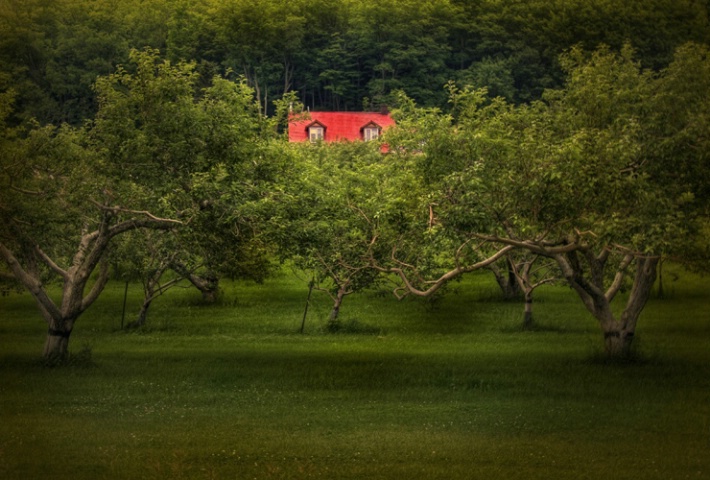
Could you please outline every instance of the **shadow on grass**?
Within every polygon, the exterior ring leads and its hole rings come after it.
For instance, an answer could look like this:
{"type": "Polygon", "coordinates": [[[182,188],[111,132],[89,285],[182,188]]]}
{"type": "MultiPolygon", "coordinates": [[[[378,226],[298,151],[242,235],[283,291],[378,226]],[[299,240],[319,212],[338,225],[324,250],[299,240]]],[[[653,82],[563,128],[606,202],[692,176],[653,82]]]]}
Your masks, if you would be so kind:
{"type": "Polygon", "coordinates": [[[626,355],[612,357],[605,351],[599,348],[591,352],[585,361],[585,364],[615,367],[640,366],[660,366],[664,364],[661,353],[656,349],[650,351],[645,347],[637,336],[632,345],[630,352],[626,355]]]}
{"type": "Polygon", "coordinates": [[[3,369],[26,372],[31,371],[35,369],[40,370],[61,368],[84,369],[96,368],[99,366],[93,359],[93,354],[91,345],[85,344],[75,351],[70,351],[69,355],[65,358],[45,358],[40,355],[22,355],[16,354],[4,355],[0,364],[3,369]]]}
{"type": "Polygon", "coordinates": [[[352,318],[345,321],[329,322],[321,328],[322,333],[335,334],[345,334],[368,335],[380,335],[384,333],[382,328],[367,324],[356,318],[352,318]]]}
{"type": "Polygon", "coordinates": [[[565,333],[569,333],[569,329],[563,327],[557,326],[536,324],[528,325],[523,325],[521,321],[521,323],[517,325],[507,325],[500,328],[500,333],[533,333],[540,332],[565,333]]]}

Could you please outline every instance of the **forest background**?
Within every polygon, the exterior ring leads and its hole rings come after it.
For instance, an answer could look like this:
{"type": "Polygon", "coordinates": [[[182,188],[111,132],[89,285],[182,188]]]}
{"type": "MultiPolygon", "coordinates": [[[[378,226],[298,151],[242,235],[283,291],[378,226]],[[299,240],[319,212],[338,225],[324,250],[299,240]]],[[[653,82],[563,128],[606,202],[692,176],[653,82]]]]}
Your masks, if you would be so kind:
{"type": "Polygon", "coordinates": [[[486,86],[491,96],[500,96],[517,103],[539,99],[544,89],[562,86],[564,76],[557,58],[575,44],[592,51],[603,43],[618,51],[626,42],[635,49],[641,66],[658,70],[669,63],[676,47],[688,42],[710,43],[707,0],[658,0],[621,2],[610,0],[497,1],[493,0],[391,0],[374,2],[349,0],[91,0],[5,0],[0,7],[0,92],[12,88],[16,96],[16,117],[35,118],[41,123],[79,123],[95,114],[97,106],[93,85],[97,77],[114,73],[117,65],[128,64],[130,49],[155,48],[171,61],[194,61],[204,83],[209,83],[216,73],[233,79],[244,74],[263,110],[274,114],[272,101],[293,90],[305,106],[313,110],[376,110],[393,102],[392,92],[402,89],[421,106],[447,107],[447,95],[442,86],[452,79],[460,85],[486,86]]]}

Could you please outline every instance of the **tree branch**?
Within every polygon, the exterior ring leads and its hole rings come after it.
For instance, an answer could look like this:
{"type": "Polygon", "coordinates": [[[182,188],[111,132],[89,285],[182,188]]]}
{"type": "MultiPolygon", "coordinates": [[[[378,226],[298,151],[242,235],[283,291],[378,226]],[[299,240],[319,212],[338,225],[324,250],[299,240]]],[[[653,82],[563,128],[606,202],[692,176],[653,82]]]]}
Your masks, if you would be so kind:
{"type": "MultiPolygon", "coordinates": [[[[145,210],[136,210],[128,209],[117,206],[110,206],[104,205],[90,198],[89,201],[102,211],[112,213],[116,215],[120,213],[126,213],[143,216],[147,217],[147,221],[152,221],[160,224],[165,223],[170,223],[174,226],[183,224],[182,221],[157,217],[150,212],[145,210]]],[[[139,220],[128,220],[111,228],[112,230],[118,226],[130,222],[138,222],[139,220]]],[[[141,228],[147,226],[144,224],[136,228],[141,228]]]]}
{"type": "Polygon", "coordinates": [[[58,266],[38,245],[35,245],[34,249],[37,254],[48,267],[64,279],[68,279],[68,275],[67,271],[58,266]]]}
{"type": "Polygon", "coordinates": [[[175,286],[184,280],[186,280],[185,278],[180,276],[170,280],[163,284],[159,284],[157,287],[157,293],[151,294],[148,300],[152,301],[167,292],[171,287],[175,286]]]}
{"type": "Polygon", "coordinates": [[[99,296],[105,287],[109,279],[109,267],[108,262],[104,261],[101,265],[99,276],[89,292],[81,301],[81,312],[85,311],[99,296]]]}
{"type": "Polygon", "coordinates": [[[404,285],[409,292],[417,296],[423,297],[427,297],[431,295],[448,282],[461,275],[467,273],[486,267],[499,259],[515,248],[515,246],[507,245],[493,255],[484,260],[465,267],[457,267],[440,276],[437,280],[432,281],[432,286],[425,290],[420,290],[413,286],[406,274],[401,268],[391,268],[387,269],[377,268],[383,271],[397,274],[401,279],[404,285]]]}
{"type": "Polygon", "coordinates": [[[314,282],[313,287],[314,290],[326,293],[330,298],[331,300],[335,302],[336,300],[336,296],[332,294],[330,290],[319,285],[315,283],[314,282]]]}
{"type": "Polygon", "coordinates": [[[517,240],[510,238],[479,234],[474,234],[475,237],[494,243],[497,243],[526,249],[532,252],[543,256],[552,257],[559,254],[565,254],[580,249],[581,245],[577,242],[573,242],[560,244],[545,245],[539,242],[525,241],[517,240]]]}
{"type": "Polygon", "coordinates": [[[19,193],[20,193],[33,196],[43,196],[45,192],[28,190],[17,187],[11,184],[9,187],[10,189],[19,193]]]}
{"type": "Polygon", "coordinates": [[[588,291],[589,284],[581,281],[585,280],[578,275],[570,260],[564,254],[558,254],[553,257],[557,262],[561,270],[563,276],[570,286],[576,291],[588,310],[593,313],[595,312],[594,305],[594,291],[592,288],[592,292],[588,291]]]}
{"type": "Polygon", "coordinates": [[[17,259],[7,247],[0,241],[0,255],[5,261],[16,279],[22,283],[34,297],[40,308],[44,310],[47,314],[53,318],[61,318],[61,312],[45,292],[39,280],[24,270],[17,259]]]}
{"type": "Polygon", "coordinates": [[[605,293],[605,296],[608,302],[611,302],[619,291],[622,285],[626,274],[626,270],[635,257],[630,254],[626,254],[622,260],[617,270],[616,274],[612,283],[605,293]]]}
{"type": "Polygon", "coordinates": [[[623,328],[634,330],[640,314],[649,298],[652,286],[656,278],[656,270],[660,257],[637,257],[636,272],[632,288],[625,308],[622,314],[623,328]]]}
{"type": "MultiPolygon", "coordinates": [[[[133,219],[124,221],[109,228],[108,233],[109,239],[124,232],[141,228],[147,228],[157,230],[169,230],[183,224],[184,223],[178,220],[158,218],[151,215],[146,219],[133,219]]],[[[91,234],[98,234],[98,232],[94,232],[91,234]]]]}

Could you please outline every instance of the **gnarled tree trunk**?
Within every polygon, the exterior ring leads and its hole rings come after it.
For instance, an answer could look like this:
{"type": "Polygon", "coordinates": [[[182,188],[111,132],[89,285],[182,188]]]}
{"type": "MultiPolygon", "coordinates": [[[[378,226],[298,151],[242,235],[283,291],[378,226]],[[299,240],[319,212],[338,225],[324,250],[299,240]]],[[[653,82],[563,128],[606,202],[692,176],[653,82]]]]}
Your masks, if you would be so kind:
{"type": "Polygon", "coordinates": [[[175,220],[159,219],[145,212],[133,212],[146,216],[114,223],[120,210],[116,207],[107,207],[97,204],[103,213],[97,230],[84,233],[74,254],[69,267],[63,268],[35,244],[24,249],[18,248],[21,255],[17,256],[0,240],[0,256],[6,263],[15,277],[32,295],[48,326],[48,331],[43,352],[44,359],[51,363],[62,362],[68,358],[68,343],[76,320],[99,296],[109,280],[109,268],[104,256],[113,237],[128,231],[141,228],[164,229],[172,228],[181,223],[175,220]],[[61,304],[57,305],[49,296],[42,282],[42,272],[39,267],[40,263],[60,278],[63,284],[61,304]],[[99,273],[88,292],[86,290],[98,266],[99,273]]]}
{"type": "Polygon", "coordinates": [[[629,357],[639,317],[649,298],[656,276],[656,269],[660,257],[644,256],[632,253],[626,253],[620,262],[611,285],[604,291],[604,270],[609,260],[610,250],[605,248],[597,257],[588,250],[582,252],[582,257],[586,263],[587,269],[583,268],[581,259],[576,251],[563,255],[556,255],[555,258],[569,284],[578,294],[587,308],[597,320],[603,332],[605,351],[609,358],[617,359],[629,357]],[[626,305],[617,319],[613,312],[611,303],[621,287],[627,268],[635,262],[635,272],[632,285],[626,305]],[[589,277],[585,277],[585,271],[589,277]]]}
{"type": "Polygon", "coordinates": [[[70,319],[51,319],[47,321],[49,326],[43,351],[43,357],[46,363],[61,363],[67,360],[69,355],[68,344],[69,346],[69,339],[73,329],[73,325],[74,321],[70,319]]]}

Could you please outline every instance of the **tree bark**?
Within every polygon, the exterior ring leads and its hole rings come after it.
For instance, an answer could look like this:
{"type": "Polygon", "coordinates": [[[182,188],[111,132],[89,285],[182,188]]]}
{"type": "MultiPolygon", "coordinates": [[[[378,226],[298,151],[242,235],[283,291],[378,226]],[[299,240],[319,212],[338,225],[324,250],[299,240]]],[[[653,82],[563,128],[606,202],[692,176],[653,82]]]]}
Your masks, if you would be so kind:
{"type": "Polygon", "coordinates": [[[579,295],[587,309],[597,320],[603,332],[605,351],[610,359],[623,359],[630,355],[638,319],[650,296],[656,276],[656,268],[660,258],[628,254],[621,261],[611,285],[605,292],[603,288],[604,269],[610,256],[605,250],[597,258],[588,252],[583,252],[582,258],[588,264],[591,280],[585,277],[585,270],[579,257],[576,252],[555,256],[566,280],[579,295]],[[633,262],[637,263],[632,287],[627,302],[618,319],[613,314],[611,303],[620,288],[626,269],[633,262]]]}
{"type": "Polygon", "coordinates": [[[207,303],[213,303],[219,298],[219,277],[215,274],[209,271],[203,276],[197,275],[185,265],[179,262],[172,262],[170,268],[172,269],[181,276],[185,278],[196,288],[201,292],[203,300],[207,303]]]}
{"type": "Polygon", "coordinates": [[[104,256],[113,237],[134,229],[145,228],[168,230],[182,222],[173,220],[156,218],[148,212],[123,210],[96,204],[103,212],[98,228],[83,235],[68,268],[63,268],[46,254],[37,244],[24,238],[20,239],[27,245],[31,245],[26,250],[19,249],[22,255],[17,256],[4,244],[0,241],[0,256],[6,263],[17,280],[29,291],[48,325],[48,332],[43,351],[45,361],[53,363],[64,362],[68,357],[68,343],[76,319],[97,299],[109,280],[109,268],[104,256]],[[58,305],[49,296],[42,282],[39,263],[43,264],[52,272],[60,278],[63,284],[61,301],[58,305]],[[142,218],[133,218],[115,223],[118,211],[140,215],[142,218]],[[87,293],[85,292],[98,266],[98,276],[87,293]]]}
{"type": "Polygon", "coordinates": [[[498,268],[497,264],[492,264],[489,268],[493,273],[505,300],[513,300],[520,299],[521,295],[521,291],[512,266],[510,258],[506,258],[505,263],[505,268],[498,268]]]}
{"type": "Polygon", "coordinates": [[[604,331],[605,352],[609,358],[618,359],[628,358],[631,353],[631,348],[634,335],[634,332],[630,332],[621,330],[604,331]]]}
{"type": "Polygon", "coordinates": [[[522,330],[531,330],[534,324],[533,317],[533,298],[532,291],[525,291],[525,302],[523,319],[522,326],[522,330]]]}
{"type": "Polygon", "coordinates": [[[333,305],[328,321],[328,328],[332,330],[338,329],[339,321],[339,316],[340,308],[343,302],[344,298],[346,294],[346,287],[341,287],[338,291],[336,295],[333,300],[333,305]]]}
{"type": "Polygon", "coordinates": [[[209,283],[205,288],[199,288],[201,292],[203,300],[207,303],[215,303],[219,297],[219,289],[218,284],[216,278],[213,283],[209,283]]]}
{"type": "Polygon", "coordinates": [[[48,364],[60,364],[66,362],[69,356],[68,348],[70,335],[72,331],[72,327],[68,327],[66,324],[71,322],[54,321],[50,323],[50,327],[47,334],[43,351],[43,355],[44,361],[48,364]]]}
{"type": "Polygon", "coordinates": [[[136,320],[128,324],[126,327],[128,329],[138,328],[144,326],[147,320],[147,315],[153,299],[153,297],[144,300],[136,320]]]}

